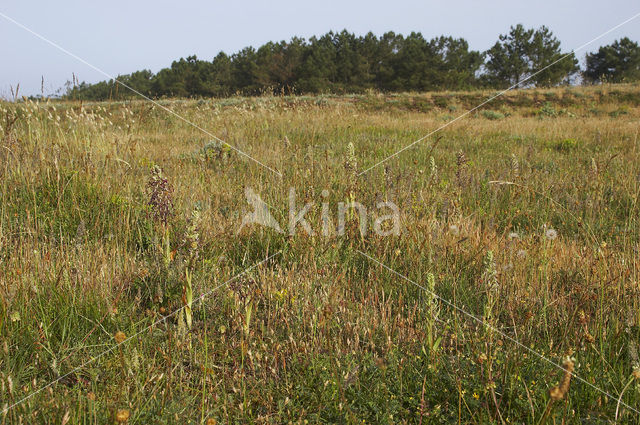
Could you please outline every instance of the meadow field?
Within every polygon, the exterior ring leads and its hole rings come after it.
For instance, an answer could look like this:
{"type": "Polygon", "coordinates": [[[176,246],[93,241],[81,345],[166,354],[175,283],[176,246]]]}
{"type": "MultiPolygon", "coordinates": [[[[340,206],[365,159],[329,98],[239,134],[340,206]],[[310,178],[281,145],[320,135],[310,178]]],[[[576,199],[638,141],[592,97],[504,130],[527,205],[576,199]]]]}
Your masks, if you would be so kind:
{"type": "Polygon", "coordinates": [[[298,96],[158,101],[162,105],[250,156],[241,153],[146,100],[106,102],[53,101],[0,102],[0,424],[53,424],[396,423],[435,424],[640,423],[640,212],[640,84],[511,91],[376,167],[369,168],[495,94],[490,91],[387,95],[377,93],[349,96],[298,96]],[[259,195],[284,231],[242,222],[252,209],[246,198],[249,191],[259,195]],[[295,191],[296,211],[313,201],[305,216],[313,235],[298,225],[293,236],[288,230],[291,191],[295,191]],[[340,203],[358,202],[370,212],[365,221],[350,208],[342,231],[336,231],[340,203]],[[393,233],[391,220],[375,223],[386,212],[376,206],[391,201],[399,210],[399,228],[393,233]],[[324,233],[327,213],[334,225],[324,233]]]}

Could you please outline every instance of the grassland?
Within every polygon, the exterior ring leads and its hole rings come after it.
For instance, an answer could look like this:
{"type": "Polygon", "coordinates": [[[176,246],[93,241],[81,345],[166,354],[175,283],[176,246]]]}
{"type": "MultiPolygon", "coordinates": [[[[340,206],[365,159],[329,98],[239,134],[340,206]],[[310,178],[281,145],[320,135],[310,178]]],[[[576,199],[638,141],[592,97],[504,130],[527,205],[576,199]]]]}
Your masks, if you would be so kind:
{"type": "Polygon", "coordinates": [[[231,149],[208,143],[212,138],[158,107],[143,101],[116,103],[34,102],[0,103],[0,398],[3,423],[218,423],[639,423],[640,389],[638,347],[640,332],[640,218],[638,208],[640,185],[640,85],[517,91],[509,93],[376,168],[357,174],[491,96],[490,92],[344,96],[234,98],[219,100],[167,100],[160,103],[281,173],[282,178],[231,149]],[[335,221],[338,203],[354,199],[371,209],[381,200],[394,201],[402,214],[400,236],[360,235],[357,217],[347,222],[345,235],[322,236],[320,203],[327,202],[335,221]],[[244,197],[247,186],[259,193],[283,228],[288,221],[288,190],[295,188],[299,203],[316,202],[306,217],[316,234],[285,235],[259,226],[240,227],[244,214],[251,210],[244,197]],[[150,202],[152,168],[158,165],[167,181],[156,179],[156,202],[150,202]],[[480,323],[400,276],[405,276],[479,319],[480,323]],[[575,369],[569,388],[565,372],[530,351],[575,369]],[[191,326],[186,325],[189,287],[193,294],[191,326]],[[395,274],[357,251],[365,253],[401,275],[395,274]]]}

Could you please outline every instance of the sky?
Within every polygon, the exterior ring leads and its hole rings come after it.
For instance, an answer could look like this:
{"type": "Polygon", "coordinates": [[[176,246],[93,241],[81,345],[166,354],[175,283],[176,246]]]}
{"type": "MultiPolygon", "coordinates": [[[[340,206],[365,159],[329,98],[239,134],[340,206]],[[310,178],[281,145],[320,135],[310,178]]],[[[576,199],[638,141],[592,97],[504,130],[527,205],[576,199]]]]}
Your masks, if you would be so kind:
{"type": "MultiPolygon", "coordinates": [[[[107,79],[105,75],[48,44],[4,17],[9,17],[110,75],[124,74],[145,68],[155,72],[170,65],[173,60],[195,54],[200,58],[210,60],[219,52],[233,53],[248,45],[256,47],[268,41],[288,40],[294,36],[309,37],[343,29],[361,35],[371,31],[377,35],[390,31],[407,35],[413,31],[420,32],[428,39],[442,34],[466,38],[473,50],[485,50],[495,43],[499,35],[508,32],[510,26],[521,23],[528,27],[548,26],[561,41],[563,50],[568,51],[589,41],[634,15],[640,13],[640,0],[538,0],[534,2],[493,0],[422,1],[416,0],[327,0],[310,2],[302,0],[239,1],[219,0],[184,0],[178,1],[116,0],[106,1],[68,0],[1,0],[0,9],[0,97],[10,98],[12,89],[20,84],[20,95],[40,94],[43,77],[45,95],[52,94],[74,75],[81,81],[95,82],[107,79]]],[[[640,42],[640,17],[578,52],[577,56],[583,60],[585,53],[625,36],[640,42]]]]}

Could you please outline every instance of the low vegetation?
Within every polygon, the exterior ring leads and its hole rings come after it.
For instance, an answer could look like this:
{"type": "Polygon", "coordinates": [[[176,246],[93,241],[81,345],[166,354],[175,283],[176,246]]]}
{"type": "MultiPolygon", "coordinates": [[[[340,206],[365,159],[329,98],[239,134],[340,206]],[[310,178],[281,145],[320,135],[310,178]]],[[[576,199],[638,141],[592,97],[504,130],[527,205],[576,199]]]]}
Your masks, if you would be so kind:
{"type": "Polygon", "coordinates": [[[3,423],[549,423],[638,423],[640,402],[639,293],[640,87],[636,85],[604,85],[596,87],[525,90],[509,93],[370,171],[360,173],[494,94],[490,92],[333,96],[296,96],[161,101],[163,105],[280,173],[281,177],[147,101],[0,103],[0,395],[3,423]],[[339,203],[352,199],[373,210],[379,201],[394,201],[401,213],[401,235],[360,234],[358,216],[349,214],[344,235],[322,235],[322,202],[335,222],[339,203]],[[240,226],[247,211],[246,187],[259,194],[284,229],[288,220],[290,187],[295,189],[299,211],[305,202],[316,202],[305,217],[315,232],[290,235],[256,225],[240,226]]]}

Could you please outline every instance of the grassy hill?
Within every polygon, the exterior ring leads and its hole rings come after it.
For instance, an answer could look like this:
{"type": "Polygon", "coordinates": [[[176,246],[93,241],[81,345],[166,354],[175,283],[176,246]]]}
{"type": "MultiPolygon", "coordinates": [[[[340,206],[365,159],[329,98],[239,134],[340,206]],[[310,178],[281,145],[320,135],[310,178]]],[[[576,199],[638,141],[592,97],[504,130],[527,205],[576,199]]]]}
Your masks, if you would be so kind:
{"type": "MultiPolygon", "coordinates": [[[[94,103],[48,101],[0,104],[0,394],[4,423],[201,423],[530,423],[637,422],[640,402],[639,305],[640,85],[609,85],[509,92],[374,168],[368,169],[497,93],[469,92],[384,95],[234,98],[218,100],[159,100],[184,120],[146,101],[94,103]],[[244,215],[252,211],[246,197],[247,187],[260,196],[286,234],[256,225],[241,226],[244,215]],[[376,220],[389,212],[377,204],[386,201],[398,205],[400,234],[382,236],[373,231],[376,220]],[[305,216],[313,235],[298,225],[295,235],[288,235],[290,189],[295,191],[296,211],[313,202],[305,216]],[[340,204],[356,200],[368,210],[366,234],[357,213],[346,213],[343,235],[337,232],[340,204]],[[322,234],[327,212],[335,233],[322,234]],[[190,123],[232,145],[218,143],[190,123]],[[570,379],[557,364],[576,372],[570,379]]],[[[390,230],[388,220],[379,229],[390,230]]]]}

